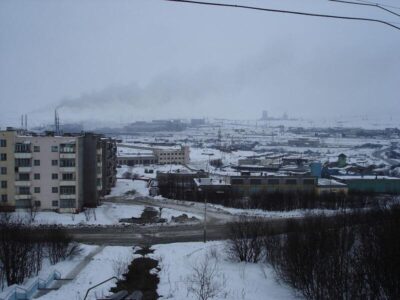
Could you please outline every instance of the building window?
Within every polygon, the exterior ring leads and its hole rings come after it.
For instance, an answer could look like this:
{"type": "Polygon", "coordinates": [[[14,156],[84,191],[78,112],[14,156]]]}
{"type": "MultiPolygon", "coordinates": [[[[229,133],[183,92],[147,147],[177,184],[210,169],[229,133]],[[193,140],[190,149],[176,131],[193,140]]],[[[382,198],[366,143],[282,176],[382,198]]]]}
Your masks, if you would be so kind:
{"type": "Polygon", "coordinates": [[[52,187],[52,193],[58,193],[58,187],[52,187]]]}
{"type": "Polygon", "coordinates": [[[22,195],[30,195],[30,188],[28,187],[19,187],[19,194],[22,195]]]}
{"type": "Polygon", "coordinates": [[[60,167],[75,167],[75,159],[60,159],[60,167]]]}
{"type": "Polygon", "coordinates": [[[58,160],[52,160],[52,166],[57,166],[58,164],[58,160]]]}
{"type": "Polygon", "coordinates": [[[15,166],[18,167],[30,167],[31,165],[31,161],[30,159],[26,159],[22,158],[23,159],[15,159],[15,166]]]}
{"type": "Polygon", "coordinates": [[[279,185],[279,179],[269,179],[268,182],[268,184],[273,185],[279,185]]]}
{"type": "Polygon", "coordinates": [[[70,195],[75,194],[75,186],[61,186],[60,189],[60,194],[66,195],[70,195]]]}
{"type": "Polygon", "coordinates": [[[5,167],[1,167],[1,175],[6,175],[7,173],[7,168],[5,167]]]}
{"type": "Polygon", "coordinates": [[[0,147],[7,147],[7,141],[5,139],[1,139],[0,142],[0,147]]]}
{"type": "Polygon", "coordinates": [[[296,185],[297,184],[297,180],[295,179],[287,179],[285,183],[288,185],[296,185]]]}
{"type": "Polygon", "coordinates": [[[31,146],[30,144],[20,143],[16,143],[15,146],[15,152],[18,153],[30,153],[31,151],[31,146]]]}
{"type": "Polygon", "coordinates": [[[54,207],[58,207],[58,200],[53,200],[52,203],[53,208],[54,207]]]}
{"type": "Polygon", "coordinates": [[[40,146],[34,146],[34,152],[40,152],[40,146]]]}
{"type": "Polygon", "coordinates": [[[0,157],[1,161],[6,161],[7,159],[7,154],[5,153],[1,153],[0,157]]]}
{"type": "Polygon", "coordinates": [[[253,185],[261,185],[261,179],[250,179],[250,184],[253,185]]]}
{"type": "Polygon", "coordinates": [[[34,176],[34,180],[40,180],[40,173],[35,173],[34,176]]]}
{"type": "Polygon", "coordinates": [[[75,208],[75,199],[60,199],[60,208],[75,208]]]}
{"type": "Polygon", "coordinates": [[[7,188],[7,181],[1,181],[1,188],[7,188]]]}
{"type": "Polygon", "coordinates": [[[41,205],[41,201],[36,200],[34,203],[35,208],[36,207],[40,207],[41,205]]]}
{"type": "Polygon", "coordinates": [[[57,180],[58,178],[58,173],[52,173],[52,178],[53,180],[57,180]]]}
{"type": "Polygon", "coordinates": [[[34,166],[40,166],[40,160],[34,160],[34,166]]]}
{"type": "Polygon", "coordinates": [[[232,179],[231,182],[231,184],[235,184],[240,185],[238,184],[243,184],[243,179],[232,179]]]}
{"type": "Polygon", "coordinates": [[[58,152],[58,146],[51,146],[51,152],[58,152]]]}
{"type": "Polygon", "coordinates": [[[40,193],[40,187],[34,187],[34,193],[40,193]]]}
{"type": "Polygon", "coordinates": [[[60,153],[75,153],[75,144],[61,144],[60,147],[60,153]]]}
{"type": "Polygon", "coordinates": [[[8,200],[8,195],[6,194],[2,194],[1,197],[1,201],[3,202],[7,202],[8,200]]]}
{"type": "Polygon", "coordinates": [[[22,181],[29,181],[30,179],[30,174],[28,173],[19,173],[19,180],[22,181]]]}
{"type": "Polygon", "coordinates": [[[75,180],[74,175],[74,173],[63,173],[62,176],[62,180],[65,181],[71,181],[75,180]]]}
{"type": "Polygon", "coordinates": [[[314,185],[315,183],[314,179],[304,179],[303,182],[304,185],[314,185]]]}

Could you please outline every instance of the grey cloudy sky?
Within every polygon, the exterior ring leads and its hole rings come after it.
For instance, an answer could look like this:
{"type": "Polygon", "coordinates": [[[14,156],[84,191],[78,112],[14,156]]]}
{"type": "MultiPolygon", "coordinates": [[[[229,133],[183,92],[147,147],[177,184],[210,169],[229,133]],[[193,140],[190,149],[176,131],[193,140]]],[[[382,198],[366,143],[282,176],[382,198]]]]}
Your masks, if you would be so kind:
{"type": "MultiPolygon", "coordinates": [[[[159,0],[95,1],[34,1],[12,1],[2,0],[0,4],[0,125],[16,125],[20,114],[28,113],[31,123],[36,124],[51,120],[54,108],[59,107],[63,121],[84,120],[118,122],[164,118],[217,117],[256,118],[264,108],[272,115],[280,115],[284,112],[301,117],[323,116],[368,115],[392,116],[400,114],[400,31],[380,24],[285,15],[245,10],[172,3],[159,0]]],[[[338,4],[323,0],[288,0],[228,1],[232,3],[304,11],[378,18],[400,23],[400,18],[374,8],[338,4]]],[[[396,5],[398,1],[385,0],[386,4],[396,5]]]]}

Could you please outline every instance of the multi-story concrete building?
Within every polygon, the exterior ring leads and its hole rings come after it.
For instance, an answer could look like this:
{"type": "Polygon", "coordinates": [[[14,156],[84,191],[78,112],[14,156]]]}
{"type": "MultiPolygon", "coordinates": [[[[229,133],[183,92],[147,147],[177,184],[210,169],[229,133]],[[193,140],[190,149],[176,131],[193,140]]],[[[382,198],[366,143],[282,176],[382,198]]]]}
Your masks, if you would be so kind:
{"type": "Polygon", "coordinates": [[[188,164],[190,160],[190,150],[189,146],[181,146],[178,148],[156,148],[153,150],[155,155],[157,158],[159,164],[188,164]]]}
{"type": "MultiPolygon", "coordinates": [[[[50,133],[46,135],[38,135],[20,131],[10,128],[5,131],[0,131],[0,183],[0,193],[1,197],[0,208],[7,209],[34,207],[45,210],[56,210],[62,212],[73,212],[78,211],[84,206],[96,206],[99,202],[99,196],[103,195],[115,181],[109,180],[103,186],[103,178],[108,178],[107,172],[103,173],[102,167],[98,168],[98,149],[101,144],[101,136],[90,134],[86,134],[70,136],[56,136],[50,133]]],[[[101,151],[100,160],[104,159],[101,151]]],[[[114,161],[112,166],[116,166],[114,161]]],[[[106,155],[105,161],[108,162],[106,155]]]]}
{"type": "Polygon", "coordinates": [[[156,178],[158,183],[158,187],[160,194],[164,197],[182,200],[189,200],[194,199],[195,182],[194,181],[195,178],[204,178],[208,177],[208,174],[201,171],[196,172],[185,169],[179,170],[164,172],[158,171],[156,178]]]}
{"type": "Polygon", "coordinates": [[[189,146],[179,146],[161,147],[139,146],[121,144],[121,146],[142,151],[141,153],[131,154],[120,154],[117,159],[119,164],[126,164],[132,166],[138,164],[180,164],[185,165],[190,162],[190,150],[189,146]]]}
{"type": "Polygon", "coordinates": [[[117,162],[117,147],[115,139],[107,138],[101,138],[101,150],[102,154],[101,167],[101,196],[107,195],[111,192],[111,188],[116,186],[116,178],[117,170],[116,172],[117,162]]]}

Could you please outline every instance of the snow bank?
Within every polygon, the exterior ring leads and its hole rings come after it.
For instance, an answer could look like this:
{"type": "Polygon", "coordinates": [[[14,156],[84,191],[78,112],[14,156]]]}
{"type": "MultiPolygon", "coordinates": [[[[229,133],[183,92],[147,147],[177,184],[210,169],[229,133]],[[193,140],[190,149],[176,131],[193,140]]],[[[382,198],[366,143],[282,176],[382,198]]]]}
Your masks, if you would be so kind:
{"type": "MultiPolygon", "coordinates": [[[[103,251],[93,257],[92,261],[78,274],[74,280],[65,284],[58,290],[49,292],[49,293],[39,298],[39,299],[44,300],[69,299],[83,299],[88,289],[93,286],[111,277],[116,275],[114,269],[115,261],[121,259],[129,261],[133,255],[132,247],[108,246],[103,249],[103,251]]],[[[91,299],[92,300],[109,295],[109,289],[115,285],[115,280],[112,280],[90,291],[87,299],[91,299]]]]}
{"type": "Polygon", "coordinates": [[[165,299],[197,299],[193,294],[188,294],[188,290],[187,277],[193,274],[193,267],[203,260],[208,253],[209,263],[217,262],[217,269],[214,280],[222,286],[220,295],[214,299],[249,300],[262,299],[266,300],[273,299],[296,299],[291,289],[285,286],[278,284],[274,278],[272,269],[263,264],[240,263],[228,261],[224,242],[209,242],[206,244],[198,242],[192,243],[178,243],[152,246],[156,250],[152,256],[160,261],[161,271],[159,272],[160,280],[158,288],[158,293],[165,299]]]}

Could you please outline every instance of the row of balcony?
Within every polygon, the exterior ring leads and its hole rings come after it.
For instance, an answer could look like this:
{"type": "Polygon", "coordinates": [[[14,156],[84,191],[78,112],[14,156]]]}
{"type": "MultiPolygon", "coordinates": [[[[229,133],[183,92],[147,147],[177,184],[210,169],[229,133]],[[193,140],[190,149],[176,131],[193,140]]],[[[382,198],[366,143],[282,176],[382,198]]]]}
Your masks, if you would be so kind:
{"type": "MultiPolygon", "coordinates": [[[[15,170],[18,173],[30,173],[32,171],[32,167],[30,166],[26,166],[28,167],[16,167],[15,170]]],[[[59,167],[60,171],[67,172],[71,172],[71,173],[76,171],[76,167],[61,167],[61,166],[59,167]]]]}
{"type": "MultiPolygon", "coordinates": [[[[16,195],[15,196],[15,200],[28,200],[32,199],[32,195],[30,194],[18,194],[16,195]]],[[[76,194],[60,194],[59,197],[61,199],[74,199],[76,198],[76,194]]]]}
{"type": "MultiPolygon", "coordinates": [[[[18,152],[14,153],[15,158],[26,159],[31,159],[33,157],[33,153],[29,152],[18,152]]],[[[75,153],[71,153],[67,152],[69,153],[60,153],[59,156],[61,158],[68,158],[73,159],[71,158],[76,158],[76,154],[75,153]]]]}

